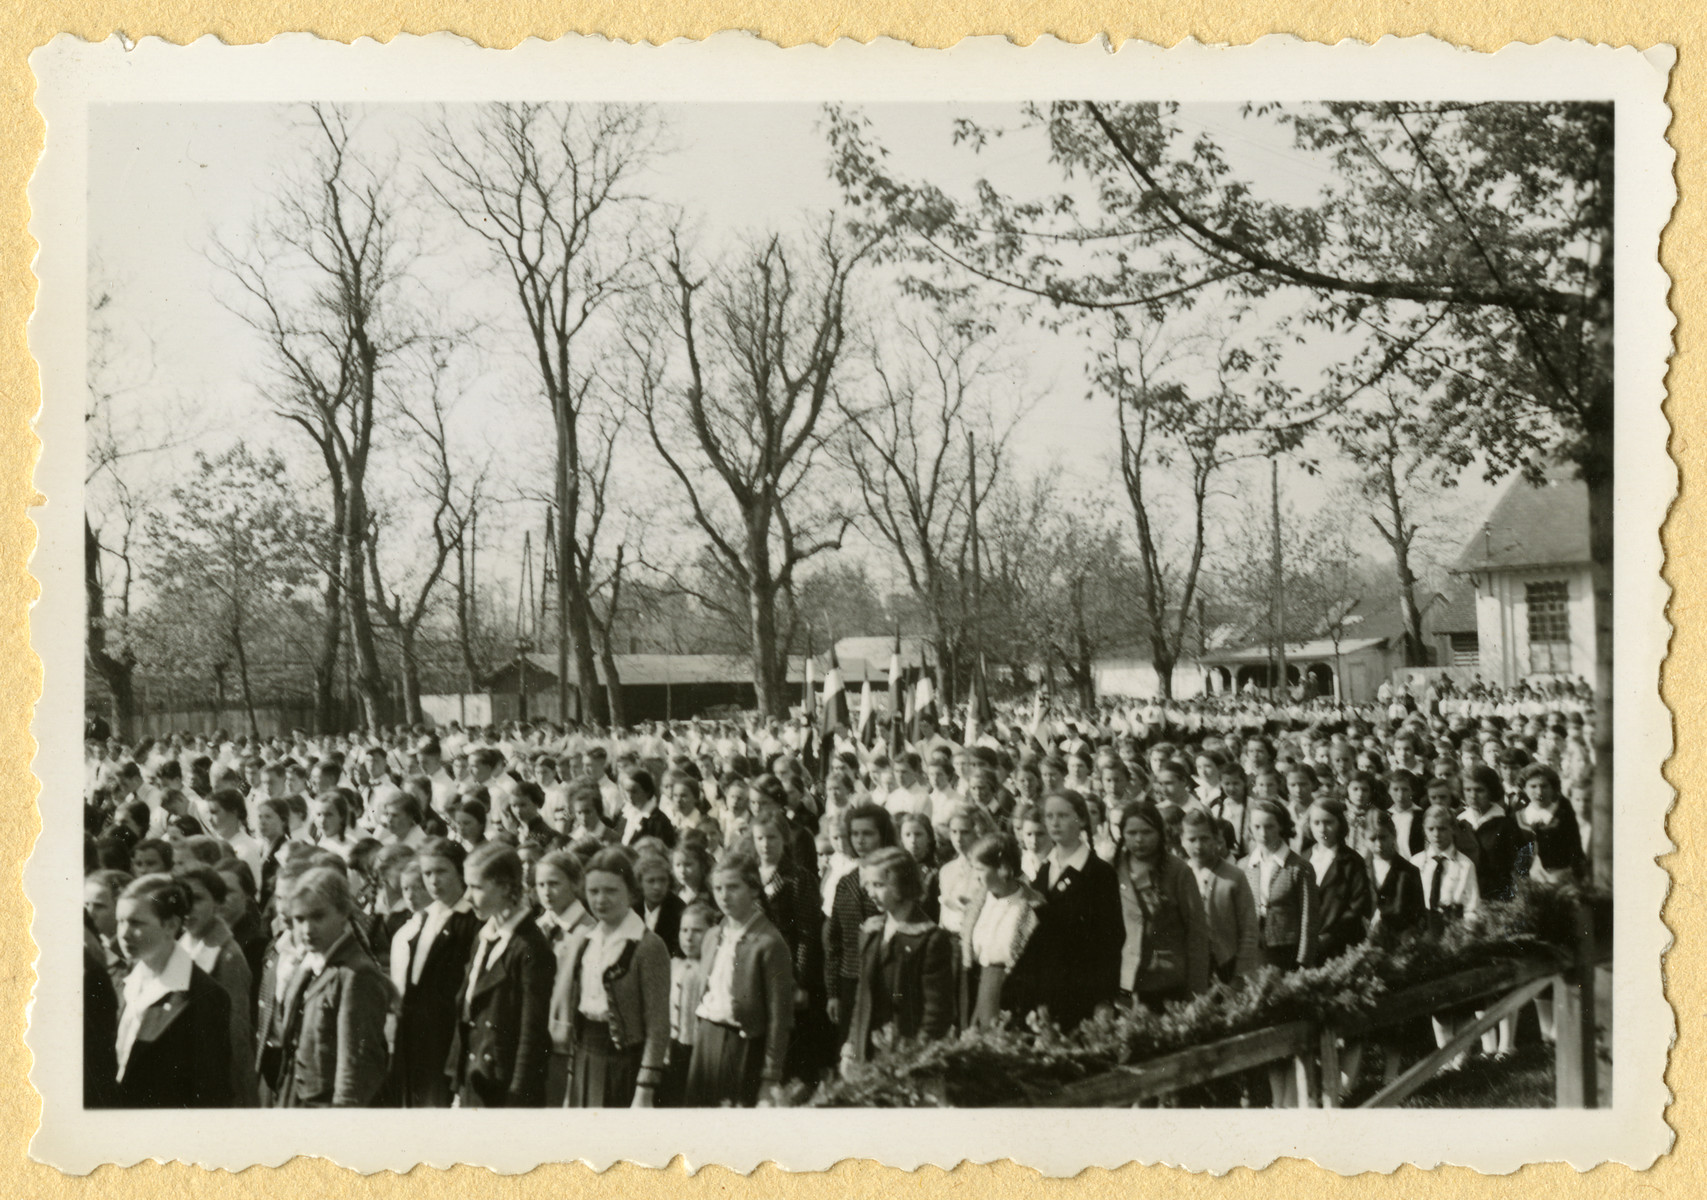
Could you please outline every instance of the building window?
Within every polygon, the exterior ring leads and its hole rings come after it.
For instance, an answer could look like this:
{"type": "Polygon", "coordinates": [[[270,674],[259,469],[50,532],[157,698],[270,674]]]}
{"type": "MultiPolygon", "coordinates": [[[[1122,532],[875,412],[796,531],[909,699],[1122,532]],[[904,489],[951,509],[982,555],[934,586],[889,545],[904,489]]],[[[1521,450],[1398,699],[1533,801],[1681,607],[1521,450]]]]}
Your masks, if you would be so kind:
{"type": "Polygon", "coordinates": [[[1534,673],[1561,674],[1570,672],[1569,590],[1567,581],[1546,581],[1526,584],[1525,589],[1529,642],[1530,671],[1534,673]]]}
{"type": "Polygon", "coordinates": [[[1479,666],[1479,635],[1474,632],[1450,634],[1451,666],[1461,668],[1475,668],[1479,666]]]}

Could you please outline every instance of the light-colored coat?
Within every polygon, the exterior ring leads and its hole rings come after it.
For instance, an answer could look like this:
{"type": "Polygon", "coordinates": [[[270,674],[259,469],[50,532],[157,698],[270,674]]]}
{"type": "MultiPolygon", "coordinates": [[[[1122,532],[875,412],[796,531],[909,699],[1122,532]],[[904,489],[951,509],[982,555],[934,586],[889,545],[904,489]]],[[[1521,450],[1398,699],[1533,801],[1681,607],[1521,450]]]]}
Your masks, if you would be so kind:
{"type": "Polygon", "coordinates": [[[1313,965],[1320,908],[1314,869],[1297,851],[1287,847],[1281,851],[1279,860],[1273,868],[1266,898],[1262,895],[1262,867],[1254,852],[1242,864],[1260,916],[1259,946],[1276,949],[1297,946],[1297,964],[1304,966],[1313,965]]]}
{"type": "Polygon", "coordinates": [[[1241,977],[1254,973],[1261,963],[1258,947],[1259,924],[1253,892],[1245,872],[1224,858],[1214,866],[1214,875],[1204,903],[1209,928],[1212,963],[1216,966],[1233,960],[1235,976],[1241,977]]]}

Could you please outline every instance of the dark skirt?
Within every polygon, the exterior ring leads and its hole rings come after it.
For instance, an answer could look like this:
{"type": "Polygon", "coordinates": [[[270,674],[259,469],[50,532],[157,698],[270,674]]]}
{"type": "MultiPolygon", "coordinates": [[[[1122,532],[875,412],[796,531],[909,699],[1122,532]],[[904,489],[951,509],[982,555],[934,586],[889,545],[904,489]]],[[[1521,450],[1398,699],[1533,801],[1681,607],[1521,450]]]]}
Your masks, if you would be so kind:
{"type": "Polygon", "coordinates": [[[1263,962],[1282,971],[1292,971],[1298,968],[1298,953],[1296,944],[1289,944],[1285,946],[1261,946],[1261,954],[1263,962]]]}
{"type": "Polygon", "coordinates": [[[697,1024],[694,1046],[686,1083],[684,1105],[688,1107],[756,1107],[762,1084],[765,1048],[762,1040],[746,1038],[739,1029],[702,1019],[697,1024]]]}
{"type": "Polygon", "coordinates": [[[837,994],[839,1009],[835,1029],[835,1049],[838,1060],[840,1050],[847,1040],[859,987],[858,975],[850,977],[846,976],[837,977],[837,994]]]}
{"type": "Polygon", "coordinates": [[[572,1057],[567,1053],[553,1050],[548,1057],[546,1087],[546,1107],[561,1107],[567,1104],[568,1083],[571,1075],[572,1057]]]}
{"type": "Polygon", "coordinates": [[[692,1044],[671,1040],[665,1071],[657,1090],[655,1103],[657,1107],[680,1107],[684,1105],[688,1073],[692,1054],[692,1044]]]}
{"type": "Polygon", "coordinates": [[[1000,1027],[1006,1023],[1007,1017],[1002,1006],[1003,991],[1008,975],[1008,968],[1002,964],[970,968],[975,974],[975,983],[971,989],[973,994],[970,1022],[981,1026],[1000,1027]]]}
{"type": "Polygon", "coordinates": [[[568,1107],[626,1108],[632,1106],[644,1048],[641,1044],[619,1049],[613,1044],[608,1024],[577,1017],[577,1041],[565,1102],[568,1107]]]}
{"type": "Polygon", "coordinates": [[[1191,992],[1183,985],[1175,987],[1158,989],[1145,988],[1132,993],[1123,993],[1123,999],[1134,1000],[1152,1012],[1160,1013],[1169,1002],[1190,1000],[1191,992]]]}

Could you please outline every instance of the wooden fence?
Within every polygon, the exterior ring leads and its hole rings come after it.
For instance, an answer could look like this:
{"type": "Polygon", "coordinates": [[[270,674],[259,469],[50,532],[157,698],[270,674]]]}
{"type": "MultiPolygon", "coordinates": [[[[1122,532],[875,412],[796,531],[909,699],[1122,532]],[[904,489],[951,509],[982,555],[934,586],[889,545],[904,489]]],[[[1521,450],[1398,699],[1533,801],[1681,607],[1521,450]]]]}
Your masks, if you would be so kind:
{"type": "Polygon", "coordinates": [[[1358,1061],[1370,1046],[1382,1050],[1383,1086],[1359,1107],[1397,1107],[1497,1022],[1549,993],[1553,1002],[1555,1030],[1555,1106],[1592,1109],[1600,1103],[1596,1041],[1596,969],[1611,960],[1610,940],[1597,941],[1586,911],[1580,919],[1576,952],[1564,971],[1551,959],[1513,960],[1473,969],[1391,994],[1374,1017],[1352,1023],[1300,1020],[1259,1029],[1112,1070],[1069,1085],[1042,1103],[1049,1107],[1125,1107],[1270,1064],[1293,1062],[1300,1107],[1341,1107],[1358,1061]],[[1451,1008],[1474,1004],[1480,1014],[1445,1044],[1402,1071],[1397,1052],[1383,1041],[1382,1033],[1451,1008]]]}
{"type": "MultiPolygon", "coordinates": [[[[223,728],[233,734],[246,734],[249,730],[247,711],[239,705],[228,705],[222,709],[214,707],[191,709],[148,710],[138,714],[135,725],[135,737],[161,737],[184,731],[207,735],[223,728]]],[[[315,728],[315,714],[313,701],[256,704],[255,711],[258,733],[264,737],[289,734],[294,730],[311,730],[315,728]]]]}

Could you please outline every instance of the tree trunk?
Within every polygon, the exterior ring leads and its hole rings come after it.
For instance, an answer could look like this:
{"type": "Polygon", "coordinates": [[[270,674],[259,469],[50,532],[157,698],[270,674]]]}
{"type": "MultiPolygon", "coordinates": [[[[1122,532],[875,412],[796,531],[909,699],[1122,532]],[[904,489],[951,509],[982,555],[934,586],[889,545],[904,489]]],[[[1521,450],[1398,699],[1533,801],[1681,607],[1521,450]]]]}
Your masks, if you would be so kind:
{"type": "Polygon", "coordinates": [[[371,729],[385,723],[389,707],[369,602],[364,559],[367,517],[363,484],[359,476],[352,472],[348,490],[348,511],[344,535],[344,560],[348,576],[345,590],[355,668],[355,683],[362,706],[364,724],[371,729]]]}
{"type": "Polygon", "coordinates": [[[85,530],[86,642],[89,659],[108,688],[111,698],[112,724],[115,736],[127,744],[134,738],[137,712],[134,687],[135,660],[128,649],[115,657],[107,648],[103,584],[100,570],[100,547],[91,525],[86,516],[85,530]]]}
{"type": "Polygon", "coordinates": [[[1080,575],[1074,579],[1071,591],[1074,621],[1074,641],[1077,661],[1073,669],[1074,679],[1081,707],[1087,711],[1093,710],[1096,702],[1093,657],[1084,608],[1084,577],[1080,575]]]}
{"type": "Polygon", "coordinates": [[[1151,634],[1152,662],[1157,678],[1158,699],[1171,700],[1173,696],[1173,674],[1177,661],[1177,657],[1164,634],[1151,634]]]}
{"type": "Polygon", "coordinates": [[[314,669],[315,699],[314,723],[316,732],[322,734],[333,732],[339,726],[336,692],[336,669],[341,646],[344,616],[340,582],[337,571],[329,573],[323,596],[324,614],[314,669]]]}
{"type": "Polygon", "coordinates": [[[621,679],[617,667],[610,627],[608,623],[600,632],[600,660],[604,673],[609,722],[612,728],[626,728],[629,723],[622,695],[621,679]]]}
{"type": "Polygon", "coordinates": [[[412,725],[422,723],[424,718],[420,700],[420,673],[415,629],[403,622],[397,630],[399,638],[399,651],[402,669],[403,703],[406,721],[412,725]]]}
{"type": "MultiPolygon", "coordinates": [[[[1614,499],[1610,466],[1604,470],[1585,469],[1589,493],[1590,540],[1596,636],[1594,739],[1595,764],[1591,805],[1591,864],[1594,882],[1604,887],[1612,887],[1614,818],[1613,789],[1613,688],[1614,684],[1613,635],[1614,623],[1613,553],[1614,499]]],[[[1609,465],[1611,454],[1608,445],[1605,456],[1609,465]]]]}
{"type": "MultiPolygon", "coordinates": [[[[575,560],[571,558],[567,564],[560,564],[560,578],[569,581],[568,598],[571,607],[569,625],[576,686],[582,719],[592,724],[606,724],[609,720],[609,708],[598,680],[595,648],[585,587],[575,560]]],[[[559,522],[560,526],[567,528],[567,522],[559,522]]]]}
{"type": "Polygon", "coordinates": [[[250,739],[259,738],[258,722],[255,711],[245,641],[243,637],[240,619],[234,619],[229,632],[238,665],[240,690],[250,739]]]}
{"type": "Polygon", "coordinates": [[[1383,470],[1389,522],[1386,527],[1376,524],[1394,555],[1401,613],[1404,626],[1403,637],[1404,664],[1408,667],[1423,667],[1429,664],[1422,623],[1422,617],[1415,594],[1417,580],[1409,560],[1409,551],[1415,531],[1406,524],[1393,459],[1390,455],[1384,459],[1383,470]]]}
{"type": "Polygon", "coordinates": [[[468,537],[457,542],[457,576],[455,596],[455,613],[458,643],[465,675],[464,691],[471,693],[476,690],[479,674],[473,646],[471,599],[472,582],[469,564],[472,552],[466,543],[473,540],[475,525],[471,519],[468,537]]]}
{"type": "Polygon", "coordinates": [[[569,515],[572,511],[570,446],[572,417],[565,398],[557,396],[552,400],[556,443],[555,475],[556,515],[557,600],[556,623],[557,691],[560,722],[567,726],[572,718],[578,722],[586,715],[580,702],[585,698],[585,691],[577,688],[575,705],[571,708],[570,660],[571,636],[570,597],[572,593],[570,578],[574,557],[574,544],[569,515]]]}
{"type": "Polygon", "coordinates": [[[758,710],[761,716],[779,718],[786,716],[786,671],[778,672],[777,638],[774,593],[760,586],[756,578],[749,590],[749,617],[753,651],[753,670],[758,710]]]}

